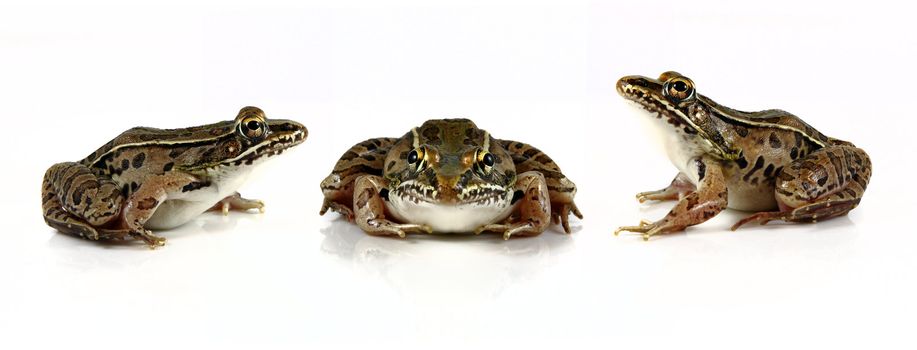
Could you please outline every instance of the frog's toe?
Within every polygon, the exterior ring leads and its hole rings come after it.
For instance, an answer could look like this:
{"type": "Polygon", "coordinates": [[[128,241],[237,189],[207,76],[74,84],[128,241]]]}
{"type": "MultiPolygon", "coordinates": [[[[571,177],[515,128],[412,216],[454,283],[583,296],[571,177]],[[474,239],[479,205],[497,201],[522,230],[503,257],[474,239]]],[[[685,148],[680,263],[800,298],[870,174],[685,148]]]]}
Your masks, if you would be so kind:
{"type": "Polygon", "coordinates": [[[732,231],[735,231],[742,226],[749,223],[757,222],[762,225],[764,225],[771,221],[776,220],[783,219],[785,212],[761,212],[749,216],[735,223],[731,228],[732,231]]]}
{"type": "Polygon", "coordinates": [[[404,224],[402,225],[398,225],[399,228],[406,232],[411,233],[418,233],[433,234],[433,228],[427,225],[409,224],[404,224]]]}
{"type": "Polygon", "coordinates": [[[130,232],[133,236],[144,241],[150,249],[154,249],[158,247],[164,246],[166,243],[166,238],[154,234],[148,230],[138,230],[140,231],[130,232]]]}
{"type": "Polygon", "coordinates": [[[424,233],[429,234],[433,232],[432,228],[428,225],[412,224],[397,224],[384,219],[380,221],[374,221],[369,224],[374,228],[367,232],[372,235],[387,236],[397,236],[403,238],[405,238],[408,233],[424,233]]]}
{"type": "Polygon", "coordinates": [[[506,231],[510,229],[510,225],[502,224],[490,224],[479,227],[472,232],[476,235],[486,232],[499,232],[506,231]]]}
{"type": "Polygon", "coordinates": [[[320,215],[324,215],[329,209],[334,212],[336,212],[347,219],[348,221],[353,222],[355,218],[354,212],[348,207],[339,203],[326,199],[323,203],[322,207],[319,213],[320,215]]]}
{"type": "Polygon", "coordinates": [[[525,223],[527,224],[515,225],[508,229],[504,231],[503,236],[503,240],[508,240],[512,237],[517,236],[535,236],[540,234],[541,232],[537,230],[535,226],[529,223],[525,223]]]}
{"type": "Polygon", "coordinates": [[[655,225],[651,222],[647,220],[641,220],[638,226],[622,226],[615,230],[614,233],[617,237],[621,232],[625,232],[645,233],[651,230],[655,225]]]}
{"type": "Polygon", "coordinates": [[[265,205],[263,201],[243,198],[239,193],[235,193],[223,199],[216,203],[210,210],[219,211],[224,215],[228,215],[231,210],[246,211],[253,209],[257,209],[263,214],[265,205]]]}
{"type": "Polygon", "coordinates": [[[566,234],[567,233],[571,233],[569,222],[569,217],[571,214],[582,220],[583,217],[576,205],[573,203],[569,203],[567,204],[563,204],[556,206],[552,212],[552,220],[553,224],[561,224],[566,234]]]}

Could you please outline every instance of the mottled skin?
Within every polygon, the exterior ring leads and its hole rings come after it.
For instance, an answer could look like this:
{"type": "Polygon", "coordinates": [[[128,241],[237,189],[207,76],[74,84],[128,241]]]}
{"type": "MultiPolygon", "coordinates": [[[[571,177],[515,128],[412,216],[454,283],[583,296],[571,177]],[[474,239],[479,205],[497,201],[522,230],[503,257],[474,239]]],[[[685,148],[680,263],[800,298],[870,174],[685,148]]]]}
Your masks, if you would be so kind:
{"type": "Polygon", "coordinates": [[[500,232],[505,237],[538,235],[546,229],[551,221],[561,224],[566,232],[570,232],[568,218],[570,214],[582,217],[574,203],[576,187],[547,155],[524,143],[496,139],[467,119],[428,120],[400,138],[374,138],[355,145],[340,158],[331,174],[320,184],[325,198],[320,214],[330,209],[357,223],[367,233],[375,235],[394,235],[404,237],[406,233],[436,232],[500,232]]]}
{"type": "Polygon", "coordinates": [[[678,200],[676,206],[661,220],[654,222],[643,221],[639,226],[620,227],[616,232],[629,231],[642,233],[645,240],[656,234],[676,232],[708,220],[727,207],[757,213],[735,224],[732,231],[749,222],[767,223],[772,220],[795,222],[813,222],[846,214],[858,205],[871,176],[871,163],[867,153],[848,142],[827,137],[794,115],[781,110],[768,110],[757,112],[743,112],[725,107],[696,92],[693,81],[676,72],[665,72],[657,79],[640,76],[622,77],[617,84],[617,90],[625,98],[636,103],[656,119],[654,124],[666,138],[669,157],[680,172],[668,187],[661,190],[638,193],[637,200],[678,200]]]}
{"type": "Polygon", "coordinates": [[[92,240],[105,240],[134,238],[143,240],[151,247],[164,245],[165,239],[153,234],[149,229],[163,229],[178,226],[209,209],[227,212],[231,209],[243,210],[264,208],[262,201],[243,199],[235,190],[254,165],[306,140],[307,130],[300,123],[284,120],[267,120],[262,110],[245,106],[234,120],[188,128],[167,130],[139,127],[126,131],[81,161],[55,164],[45,174],[42,190],[44,218],[48,225],[63,233],[92,240]]]}

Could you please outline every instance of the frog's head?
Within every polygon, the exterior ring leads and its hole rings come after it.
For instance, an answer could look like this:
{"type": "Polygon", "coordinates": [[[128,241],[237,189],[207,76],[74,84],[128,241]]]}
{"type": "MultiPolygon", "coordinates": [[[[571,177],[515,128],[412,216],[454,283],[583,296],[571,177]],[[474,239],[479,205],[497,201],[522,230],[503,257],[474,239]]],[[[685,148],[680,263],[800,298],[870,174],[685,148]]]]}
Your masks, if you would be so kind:
{"type": "Polygon", "coordinates": [[[710,107],[711,101],[704,96],[697,93],[694,82],[689,78],[673,71],[668,71],[660,75],[658,79],[641,76],[626,76],[619,79],[616,85],[618,93],[626,99],[635,103],[652,116],[668,126],[670,132],[678,134],[688,140],[692,140],[712,152],[726,159],[736,156],[728,148],[717,129],[719,123],[710,107]]]}
{"type": "Polygon", "coordinates": [[[177,157],[188,159],[188,162],[178,162],[179,166],[191,170],[237,168],[254,164],[280,154],[285,150],[304,142],[308,134],[306,127],[296,121],[276,119],[267,119],[265,113],[257,107],[243,107],[234,120],[196,128],[196,133],[209,133],[211,137],[206,139],[200,138],[198,144],[177,157]]]}
{"type": "Polygon", "coordinates": [[[390,196],[396,196],[415,203],[437,203],[461,205],[469,204],[486,205],[505,199],[511,195],[516,178],[516,171],[510,155],[485,131],[478,129],[472,121],[465,119],[428,120],[422,126],[415,128],[399,141],[388,155],[385,162],[385,176],[391,183],[390,196]]]}

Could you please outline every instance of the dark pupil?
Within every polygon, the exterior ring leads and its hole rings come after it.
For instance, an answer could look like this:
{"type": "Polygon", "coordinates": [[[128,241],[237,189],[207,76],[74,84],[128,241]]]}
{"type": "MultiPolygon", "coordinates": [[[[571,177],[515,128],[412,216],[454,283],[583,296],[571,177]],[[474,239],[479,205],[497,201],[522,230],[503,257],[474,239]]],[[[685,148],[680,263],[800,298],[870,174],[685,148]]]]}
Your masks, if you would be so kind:
{"type": "Polygon", "coordinates": [[[411,164],[415,163],[418,159],[418,154],[416,150],[412,150],[409,154],[407,160],[410,164],[411,164]]]}
{"type": "Polygon", "coordinates": [[[484,155],[482,160],[485,165],[490,167],[494,165],[494,158],[491,153],[490,155],[489,153],[484,155]]]}
{"type": "Polygon", "coordinates": [[[675,90],[679,92],[685,92],[687,89],[687,85],[686,83],[682,81],[677,81],[679,82],[675,82],[674,87],[675,90]]]}
{"type": "Polygon", "coordinates": [[[257,123],[259,122],[253,120],[246,123],[247,128],[254,131],[254,130],[258,130],[260,127],[260,123],[257,123]]]}

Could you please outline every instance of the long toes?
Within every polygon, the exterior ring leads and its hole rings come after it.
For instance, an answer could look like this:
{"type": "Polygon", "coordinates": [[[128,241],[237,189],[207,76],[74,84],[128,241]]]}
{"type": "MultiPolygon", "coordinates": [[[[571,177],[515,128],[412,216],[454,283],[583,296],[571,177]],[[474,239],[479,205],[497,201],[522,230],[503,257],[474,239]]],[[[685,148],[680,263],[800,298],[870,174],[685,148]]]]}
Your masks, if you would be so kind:
{"type": "Polygon", "coordinates": [[[572,232],[571,231],[568,218],[566,215],[561,218],[562,224],[563,230],[564,228],[565,233],[569,234],[572,232]]]}
{"type": "Polygon", "coordinates": [[[421,233],[432,234],[433,232],[432,228],[430,226],[424,225],[414,225],[403,228],[405,231],[417,233],[421,233]]]}
{"type": "Polygon", "coordinates": [[[645,233],[655,228],[654,227],[653,224],[647,221],[642,220],[639,226],[623,226],[616,229],[614,233],[616,236],[625,231],[630,232],[641,233],[645,233]]]}
{"type": "Polygon", "coordinates": [[[492,224],[490,225],[486,225],[475,229],[473,233],[477,235],[481,234],[481,233],[494,231],[495,232],[504,231],[508,230],[508,226],[507,225],[497,224],[492,224]]]}
{"type": "Polygon", "coordinates": [[[583,219],[583,215],[582,214],[576,205],[574,204],[572,207],[573,215],[580,219],[583,219]]]}
{"type": "Polygon", "coordinates": [[[642,236],[644,241],[648,241],[651,237],[656,235],[661,232],[661,228],[659,227],[654,227],[654,228],[643,233],[642,236]]]}
{"type": "Polygon", "coordinates": [[[732,231],[735,231],[742,226],[746,224],[754,222],[758,222],[763,225],[779,217],[779,213],[775,214],[773,213],[758,213],[747,217],[735,223],[731,228],[732,231]]]}

